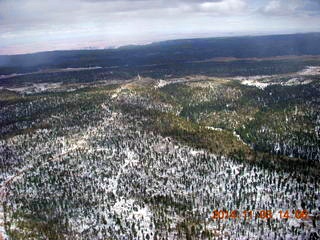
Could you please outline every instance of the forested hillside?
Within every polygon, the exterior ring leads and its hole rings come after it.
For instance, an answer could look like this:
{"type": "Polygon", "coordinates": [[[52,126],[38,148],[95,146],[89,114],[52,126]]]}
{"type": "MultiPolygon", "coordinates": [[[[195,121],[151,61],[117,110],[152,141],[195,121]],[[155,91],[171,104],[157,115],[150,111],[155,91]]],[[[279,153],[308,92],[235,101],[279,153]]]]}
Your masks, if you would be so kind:
{"type": "MultiPolygon", "coordinates": [[[[18,77],[22,80],[11,85],[7,82],[0,91],[0,174],[2,207],[0,214],[1,232],[12,239],[226,239],[318,239],[320,227],[319,183],[320,151],[320,104],[319,67],[308,67],[300,71],[283,74],[229,77],[213,77],[202,75],[187,75],[183,77],[153,78],[142,75],[118,80],[90,81],[32,82],[31,75],[18,77]],[[238,211],[238,217],[223,219],[213,218],[213,210],[238,211]],[[259,211],[272,211],[272,217],[262,218],[259,211]],[[290,211],[290,219],[284,218],[279,211],[290,211]],[[246,211],[253,211],[253,215],[242,215],[246,211]],[[306,217],[301,215],[304,209],[308,213],[306,217]]],[[[89,70],[76,73],[84,79],[99,70],[89,70]]],[[[50,73],[59,78],[65,78],[67,73],[50,73]]]]}

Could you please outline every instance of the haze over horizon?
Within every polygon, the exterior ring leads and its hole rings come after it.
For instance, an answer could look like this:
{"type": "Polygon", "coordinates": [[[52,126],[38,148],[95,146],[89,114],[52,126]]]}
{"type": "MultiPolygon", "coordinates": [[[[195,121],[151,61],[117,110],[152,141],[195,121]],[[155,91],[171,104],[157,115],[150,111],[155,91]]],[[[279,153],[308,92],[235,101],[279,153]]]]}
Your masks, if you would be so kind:
{"type": "Polygon", "coordinates": [[[17,0],[13,1],[5,0],[0,0],[0,54],[5,55],[57,50],[65,50],[91,48],[108,48],[131,44],[144,44],[157,41],[186,38],[193,38],[227,36],[277,34],[315,32],[320,32],[320,2],[316,0],[265,0],[261,1],[253,0],[170,0],[155,1],[143,0],[79,0],[61,1],[17,0]]]}

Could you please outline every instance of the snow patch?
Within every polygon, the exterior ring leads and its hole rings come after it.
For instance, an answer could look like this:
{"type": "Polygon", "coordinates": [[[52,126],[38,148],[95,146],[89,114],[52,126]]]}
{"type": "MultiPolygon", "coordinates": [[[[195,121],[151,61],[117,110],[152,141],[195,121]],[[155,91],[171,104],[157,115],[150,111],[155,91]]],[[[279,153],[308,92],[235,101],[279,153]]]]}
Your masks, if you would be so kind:
{"type": "Polygon", "coordinates": [[[164,80],[160,79],[158,82],[158,84],[154,87],[156,88],[160,88],[165,86],[169,84],[170,84],[170,83],[164,80]]]}
{"type": "Polygon", "coordinates": [[[255,80],[247,79],[249,80],[245,80],[241,82],[243,85],[252,86],[256,87],[263,90],[267,87],[276,83],[268,83],[260,82],[255,80]]]}
{"type": "Polygon", "coordinates": [[[320,75],[320,66],[308,66],[307,68],[297,73],[300,75],[303,76],[311,76],[320,75]]]}

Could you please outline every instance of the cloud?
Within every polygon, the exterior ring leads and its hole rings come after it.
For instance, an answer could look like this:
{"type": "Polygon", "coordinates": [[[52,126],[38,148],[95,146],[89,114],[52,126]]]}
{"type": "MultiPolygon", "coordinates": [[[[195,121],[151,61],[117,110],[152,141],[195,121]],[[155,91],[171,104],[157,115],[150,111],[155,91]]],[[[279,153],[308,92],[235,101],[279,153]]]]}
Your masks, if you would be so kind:
{"type": "Polygon", "coordinates": [[[320,2],[316,0],[270,0],[272,1],[268,1],[266,5],[259,9],[264,14],[272,16],[273,15],[283,16],[302,15],[306,16],[315,14],[316,13],[320,14],[320,2]]]}
{"type": "Polygon", "coordinates": [[[289,25],[293,26],[291,31],[307,31],[320,29],[315,23],[320,20],[320,5],[318,0],[51,0],[0,0],[0,53],[6,52],[10,48],[10,52],[35,51],[46,49],[67,48],[78,48],[84,46],[98,45],[99,47],[162,40],[176,38],[252,34],[259,33],[287,31],[289,25]]]}
{"type": "Polygon", "coordinates": [[[152,22],[156,24],[166,19],[168,22],[196,18],[203,14],[211,16],[224,16],[240,14],[245,6],[245,0],[162,0],[158,1],[148,0],[95,0],[91,1],[87,0],[56,0],[52,1],[34,0],[0,0],[0,36],[5,37],[15,34],[25,35],[27,32],[36,34],[42,31],[50,32],[63,31],[72,31],[76,30],[82,32],[90,31],[90,29],[101,28],[104,30],[114,29],[119,25],[131,25],[134,23],[143,22],[147,25],[152,22]]]}
{"type": "Polygon", "coordinates": [[[223,1],[219,1],[209,2],[210,1],[204,2],[199,4],[199,9],[203,11],[207,11],[222,14],[228,14],[238,12],[240,13],[242,11],[246,8],[247,4],[245,1],[241,0],[227,0],[223,1]]]}
{"type": "MultiPolygon", "coordinates": [[[[219,14],[234,14],[237,8],[241,9],[244,4],[244,0],[184,0],[162,0],[158,1],[148,0],[95,0],[91,1],[87,0],[56,0],[52,1],[34,0],[0,0],[0,15],[2,19],[0,25],[21,27],[23,26],[27,27],[28,23],[36,24],[47,23],[57,23],[65,21],[72,22],[85,18],[89,21],[100,19],[108,19],[109,15],[128,14],[132,14],[137,13],[141,16],[146,15],[150,12],[161,12],[164,16],[171,12],[181,13],[187,10],[195,14],[204,11],[208,11],[219,14]]],[[[155,15],[152,17],[161,17],[155,15]]]]}

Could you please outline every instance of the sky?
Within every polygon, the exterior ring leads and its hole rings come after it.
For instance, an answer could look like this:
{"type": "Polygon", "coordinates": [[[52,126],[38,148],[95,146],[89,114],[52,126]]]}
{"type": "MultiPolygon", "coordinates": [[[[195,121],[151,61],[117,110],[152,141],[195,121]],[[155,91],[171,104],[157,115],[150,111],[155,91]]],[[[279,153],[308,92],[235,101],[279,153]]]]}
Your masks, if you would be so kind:
{"type": "Polygon", "coordinates": [[[131,44],[145,44],[158,41],[172,39],[231,36],[280,34],[310,32],[320,32],[320,0],[158,0],[39,0],[0,0],[0,55],[7,54],[16,54],[46,51],[72,49],[111,48],[131,44]]]}

